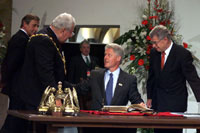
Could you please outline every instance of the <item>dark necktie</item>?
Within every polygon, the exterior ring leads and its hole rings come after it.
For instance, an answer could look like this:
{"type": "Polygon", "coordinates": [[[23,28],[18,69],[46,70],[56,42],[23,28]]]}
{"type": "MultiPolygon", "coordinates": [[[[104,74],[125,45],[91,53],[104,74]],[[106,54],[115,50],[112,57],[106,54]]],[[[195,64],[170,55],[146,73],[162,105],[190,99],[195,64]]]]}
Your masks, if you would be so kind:
{"type": "Polygon", "coordinates": [[[89,67],[90,65],[90,63],[88,57],[86,55],[85,59],[86,57],[86,63],[89,67]]]}
{"type": "Polygon", "coordinates": [[[110,73],[110,78],[107,84],[106,89],[106,95],[107,105],[110,105],[111,103],[112,97],[113,83],[113,75],[114,74],[110,73]]]}
{"type": "Polygon", "coordinates": [[[165,52],[162,52],[161,55],[161,69],[163,69],[165,61],[165,52]]]}

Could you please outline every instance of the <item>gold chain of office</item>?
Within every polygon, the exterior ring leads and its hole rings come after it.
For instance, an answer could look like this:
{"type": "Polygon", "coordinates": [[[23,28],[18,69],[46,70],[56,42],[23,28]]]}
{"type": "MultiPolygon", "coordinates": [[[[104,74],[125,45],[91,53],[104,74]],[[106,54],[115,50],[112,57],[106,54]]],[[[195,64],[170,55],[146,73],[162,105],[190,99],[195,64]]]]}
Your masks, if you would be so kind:
{"type": "Polygon", "coordinates": [[[61,54],[59,49],[56,44],[53,40],[54,39],[46,34],[34,34],[36,35],[32,35],[29,40],[29,41],[34,37],[41,36],[45,36],[49,38],[52,42],[57,50],[57,51],[61,58],[63,62],[65,75],[67,72],[66,67],[66,63],[65,56],[61,54]]]}

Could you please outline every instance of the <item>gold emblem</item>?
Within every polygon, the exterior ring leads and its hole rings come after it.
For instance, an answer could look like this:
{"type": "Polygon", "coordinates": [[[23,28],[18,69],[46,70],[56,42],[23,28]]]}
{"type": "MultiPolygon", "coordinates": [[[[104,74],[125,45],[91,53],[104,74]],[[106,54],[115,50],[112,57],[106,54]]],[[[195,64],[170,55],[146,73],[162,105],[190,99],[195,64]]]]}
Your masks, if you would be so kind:
{"type": "Polygon", "coordinates": [[[64,114],[69,114],[74,115],[80,111],[79,103],[78,100],[77,93],[74,87],[72,90],[69,88],[65,88],[63,92],[62,87],[62,82],[58,82],[58,90],[56,91],[57,90],[53,87],[48,86],[45,90],[42,96],[42,98],[40,104],[38,108],[38,111],[43,114],[49,113],[53,114],[57,113],[64,114]]]}

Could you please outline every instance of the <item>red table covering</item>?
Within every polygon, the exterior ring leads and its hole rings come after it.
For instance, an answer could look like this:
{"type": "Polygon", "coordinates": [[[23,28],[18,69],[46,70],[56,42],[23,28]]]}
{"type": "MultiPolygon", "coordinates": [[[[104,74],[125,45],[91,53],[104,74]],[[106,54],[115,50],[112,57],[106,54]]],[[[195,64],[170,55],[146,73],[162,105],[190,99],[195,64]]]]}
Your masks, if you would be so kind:
{"type": "Polygon", "coordinates": [[[183,117],[183,115],[175,114],[174,114],[170,112],[163,112],[153,113],[141,112],[137,111],[139,112],[129,112],[125,113],[113,112],[96,111],[92,110],[80,110],[80,112],[84,112],[97,115],[119,115],[134,116],[168,116],[183,117]]]}

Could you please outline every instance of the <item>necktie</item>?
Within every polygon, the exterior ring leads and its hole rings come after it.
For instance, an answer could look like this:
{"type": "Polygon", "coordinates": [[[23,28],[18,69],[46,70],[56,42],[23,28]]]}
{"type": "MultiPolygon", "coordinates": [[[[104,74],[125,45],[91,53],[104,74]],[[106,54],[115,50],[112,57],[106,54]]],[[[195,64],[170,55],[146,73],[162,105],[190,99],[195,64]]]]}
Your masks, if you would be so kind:
{"type": "Polygon", "coordinates": [[[106,95],[107,105],[110,105],[111,103],[112,97],[113,83],[113,75],[114,74],[110,73],[110,78],[107,84],[106,89],[106,95]]]}
{"type": "Polygon", "coordinates": [[[86,63],[89,67],[90,65],[90,63],[88,57],[86,55],[85,59],[86,57],[86,63]]]}
{"type": "Polygon", "coordinates": [[[165,52],[162,52],[161,55],[161,69],[163,69],[165,61],[165,52]]]}

